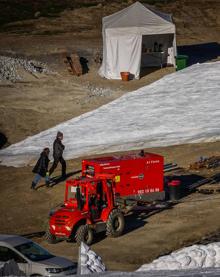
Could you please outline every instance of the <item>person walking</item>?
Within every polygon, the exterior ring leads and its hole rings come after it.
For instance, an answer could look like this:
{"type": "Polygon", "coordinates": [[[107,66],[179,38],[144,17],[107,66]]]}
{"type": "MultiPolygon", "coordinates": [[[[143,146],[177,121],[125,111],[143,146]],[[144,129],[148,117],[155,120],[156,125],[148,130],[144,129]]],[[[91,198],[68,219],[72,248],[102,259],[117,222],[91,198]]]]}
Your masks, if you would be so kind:
{"type": "Polygon", "coordinates": [[[48,158],[50,150],[48,149],[50,148],[44,148],[41,154],[40,153],[40,157],[37,162],[32,171],[33,173],[37,173],[36,174],[33,180],[30,188],[35,190],[37,185],[43,176],[45,179],[46,185],[48,188],[50,180],[48,172],[49,158],[48,158]]]}
{"type": "Polygon", "coordinates": [[[65,148],[65,147],[62,143],[63,137],[63,133],[59,131],[58,130],[56,138],[53,144],[53,156],[54,160],[52,166],[49,171],[49,175],[51,175],[54,171],[58,164],[60,162],[62,166],[62,178],[65,178],[66,176],[66,163],[63,157],[63,152],[65,148]]]}

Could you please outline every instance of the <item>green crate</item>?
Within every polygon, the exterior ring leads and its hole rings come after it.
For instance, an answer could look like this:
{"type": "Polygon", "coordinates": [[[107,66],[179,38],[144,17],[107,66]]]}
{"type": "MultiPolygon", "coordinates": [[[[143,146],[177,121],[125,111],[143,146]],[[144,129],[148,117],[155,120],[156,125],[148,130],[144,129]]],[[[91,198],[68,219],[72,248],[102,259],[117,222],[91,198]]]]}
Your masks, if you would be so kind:
{"type": "Polygon", "coordinates": [[[187,67],[187,63],[188,57],[187,55],[179,55],[177,56],[176,57],[176,69],[177,71],[183,69],[187,67]]]}

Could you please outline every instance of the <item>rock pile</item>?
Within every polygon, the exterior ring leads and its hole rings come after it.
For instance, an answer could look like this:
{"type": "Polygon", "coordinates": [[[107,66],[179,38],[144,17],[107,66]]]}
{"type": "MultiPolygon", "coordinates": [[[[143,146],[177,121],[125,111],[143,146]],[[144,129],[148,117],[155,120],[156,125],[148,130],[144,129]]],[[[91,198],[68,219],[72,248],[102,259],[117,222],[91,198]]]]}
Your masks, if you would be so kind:
{"type": "Polygon", "coordinates": [[[111,95],[113,91],[109,88],[97,87],[89,83],[86,87],[89,91],[89,92],[88,96],[91,97],[107,97],[111,95]]]}
{"type": "Polygon", "coordinates": [[[8,81],[15,82],[23,79],[21,74],[19,74],[19,70],[24,70],[30,73],[50,73],[49,68],[48,70],[47,65],[41,62],[33,60],[27,60],[19,58],[16,58],[4,56],[0,56],[0,82],[3,81],[8,81]]]}

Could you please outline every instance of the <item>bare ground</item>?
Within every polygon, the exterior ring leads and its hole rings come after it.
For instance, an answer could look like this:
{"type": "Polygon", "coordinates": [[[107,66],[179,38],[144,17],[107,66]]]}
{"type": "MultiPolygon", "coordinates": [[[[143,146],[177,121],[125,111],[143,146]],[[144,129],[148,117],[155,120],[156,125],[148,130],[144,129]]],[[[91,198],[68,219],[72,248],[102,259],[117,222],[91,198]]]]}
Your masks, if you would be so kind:
{"type": "MultiPolygon", "coordinates": [[[[182,199],[181,203],[168,210],[152,215],[144,213],[126,218],[126,232],[122,237],[115,239],[105,238],[105,236],[98,237],[92,248],[101,255],[110,270],[133,270],[138,268],[141,264],[149,262],[158,256],[171,251],[198,241],[210,233],[215,233],[220,231],[220,222],[217,217],[220,211],[220,194],[212,195],[205,195],[194,193],[182,199]]],[[[47,224],[49,211],[63,201],[65,186],[63,181],[52,188],[47,189],[42,181],[38,190],[34,192],[30,190],[30,186],[33,175],[30,167],[20,168],[0,167],[1,182],[0,229],[0,233],[10,233],[23,234],[36,233],[44,231],[47,224]]],[[[187,179],[192,182],[195,179],[216,174],[219,170],[211,170],[191,171],[187,170],[189,164],[194,161],[200,156],[220,155],[219,150],[220,142],[214,143],[198,144],[192,145],[192,144],[162,148],[146,149],[161,154],[165,156],[167,162],[176,161],[179,166],[187,168],[185,171],[179,171],[178,176],[184,174],[187,179]]],[[[35,237],[34,239],[56,254],[68,257],[75,260],[77,259],[78,251],[78,247],[73,243],[62,242],[55,245],[50,245],[42,238],[35,237]]],[[[80,169],[80,160],[68,161],[68,173],[73,174],[80,169]]],[[[60,174],[60,167],[54,174],[55,176],[60,174]]]]}
{"type": "Polygon", "coordinates": [[[0,131],[4,133],[8,138],[9,144],[14,143],[48,128],[86,112],[92,110],[121,96],[129,90],[133,90],[153,81],[158,79],[168,73],[173,71],[173,68],[166,68],[151,72],[139,81],[135,80],[127,83],[120,81],[110,80],[112,81],[102,80],[97,73],[97,68],[92,67],[89,73],[79,78],[75,76],[69,76],[64,70],[52,75],[42,76],[38,73],[37,78],[33,76],[29,76],[23,81],[12,84],[0,84],[1,97],[0,110],[1,115],[0,120],[0,131]]]}
{"type": "MultiPolygon", "coordinates": [[[[93,62],[93,58],[96,51],[101,49],[101,17],[118,10],[128,4],[111,2],[106,5],[64,11],[57,17],[32,19],[6,24],[0,34],[0,54],[38,59],[47,63],[52,70],[57,73],[50,75],[27,75],[22,82],[0,84],[1,101],[0,106],[0,131],[6,134],[8,138],[8,144],[16,142],[78,115],[95,108],[121,96],[125,93],[150,83],[175,70],[173,68],[153,69],[138,81],[134,80],[127,83],[120,81],[104,80],[97,75],[98,65],[93,62]],[[82,56],[89,60],[90,72],[79,78],[68,74],[63,61],[63,54],[67,51],[76,51],[82,56]],[[103,88],[109,91],[103,95],[94,94],[94,88],[103,88]]],[[[96,241],[93,247],[102,257],[110,270],[135,270],[142,264],[150,261],[158,256],[199,240],[208,234],[220,231],[220,221],[218,217],[220,210],[220,195],[203,195],[195,193],[185,198],[172,209],[151,216],[146,214],[127,218],[127,229],[125,235],[117,239],[111,239],[103,237],[96,241]]],[[[19,168],[4,167],[0,166],[0,174],[1,178],[0,189],[1,195],[0,202],[0,232],[22,234],[44,231],[47,223],[49,210],[63,201],[64,189],[64,181],[47,190],[43,185],[38,191],[31,191],[30,186],[33,176],[31,167],[19,168]]],[[[172,12],[177,26],[177,40],[179,45],[187,44],[216,43],[220,41],[219,0],[199,1],[195,0],[189,1],[170,1],[165,5],[158,5],[164,12],[172,12]]],[[[220,142],[215,143],[191,144],[161,148],[147,149],[165,156],[167,162],[176,162],[184,168],[201,156],[219,155],[220,142]]],[[[78,251],[77,245],[64,242],[49,246],[42,238],[33,238],[56,254],[77,259],[78,251]]],[[[205,170],[197,172],[186,170],[184,174],[188,175],[189,181],[196,176],[208,176],[218,172],[205,170]]],[[[68,161],[68,172],[72,174],[80,168],[80,159],[68,161]]],[[[59,174],[59,168],[54,174],[59,174]]]]}

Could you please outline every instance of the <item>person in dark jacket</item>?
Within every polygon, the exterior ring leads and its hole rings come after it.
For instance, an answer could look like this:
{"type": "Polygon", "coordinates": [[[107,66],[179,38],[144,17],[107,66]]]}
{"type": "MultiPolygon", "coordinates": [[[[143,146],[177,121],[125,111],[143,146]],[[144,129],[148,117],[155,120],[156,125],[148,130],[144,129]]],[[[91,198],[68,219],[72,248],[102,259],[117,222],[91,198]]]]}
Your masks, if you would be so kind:
{"type": "Polygon", "coordinates": [[[65,148],[65,147],[62,143],[63,137],[63,133],[59,131],[58,132],[56,138],[53,144],[53,155],[54,161],[52,166],[49,171],[49,175],[51,175],[54,171],[58,164],[60,162],[62,166],[62,177],[65,178],[66,176],[66,163],[63,157],[63,152],[65,148]]]}
{"type": "Polygon", "coordinates": [[[36,174],[33,181],[32,182],[31,189],[36,189],[36,186],[39,182],[42,177],[46,178],[45,179],[46,185],[49,186],[49,178],[48,169],[49,161],[50,161],[48,157],[50,152],[49,148],[44,148],[41,154],[40,153],[40,157],[37,162],[32,171],[33,173],[37,173],[36,174]]]}

